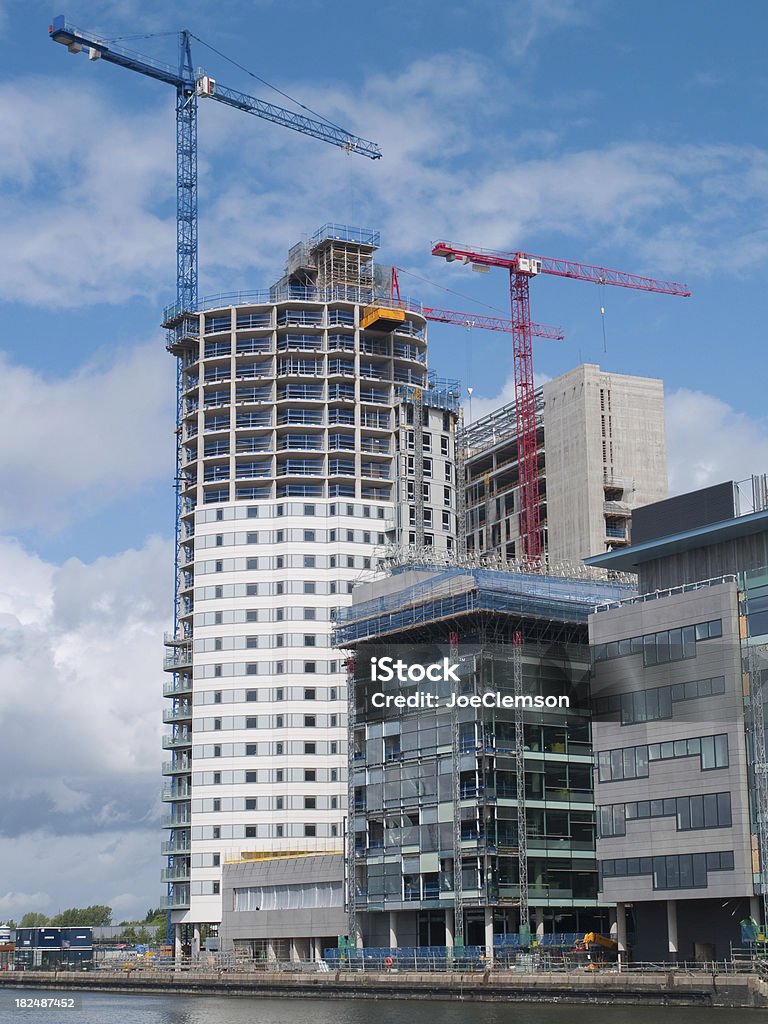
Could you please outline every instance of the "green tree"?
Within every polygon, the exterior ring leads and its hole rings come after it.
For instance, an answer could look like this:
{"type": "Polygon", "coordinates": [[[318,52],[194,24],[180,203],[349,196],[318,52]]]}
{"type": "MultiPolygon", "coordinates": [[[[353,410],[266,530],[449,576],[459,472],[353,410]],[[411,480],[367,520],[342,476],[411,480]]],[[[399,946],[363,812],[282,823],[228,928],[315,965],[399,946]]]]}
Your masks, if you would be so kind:
{"type": "Polygon", "coordinates": [[[19,927],[24,928],[45,927],[51,923],[50,919],[45,914],[34,912],[28,912],[24,914],[19,923],[19,927]]]}
{"type": "Polygon", "coordinates": [[[104,927],[110,925],[112,917],[112,908],[105,905],[92,905],[84,908],[70,908],[53,917],[49,923],[53,926],[88,927],[104,927]]]}

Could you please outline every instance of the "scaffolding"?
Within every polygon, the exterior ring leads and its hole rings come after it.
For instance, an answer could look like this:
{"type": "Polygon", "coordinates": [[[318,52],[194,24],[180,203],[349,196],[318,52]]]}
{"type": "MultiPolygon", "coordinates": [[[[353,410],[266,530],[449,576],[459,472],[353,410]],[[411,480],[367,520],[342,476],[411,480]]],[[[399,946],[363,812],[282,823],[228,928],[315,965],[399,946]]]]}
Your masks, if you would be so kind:
{"type": "Polygon", "coordinates": [[[335,644],[343,648],[349,643],[376,636],[380,637],[419,624],[452,619],[457,616],[479,611],[506,612],[544,621],[556,620],[569,624],[584,624],[596,605],[629,596],[632,592],[631,584],[615,581],[583,579],[532,572],[511,573],[468,567],[456,567],[431,572],[424,580],[400,591],[339,610],[336,621],[335,644]]]}
{"type": "Polygon", "coordinates": [[[316,267],[316,286],[320,289],[342,287],[359,289],[373,296],[374,270],[373,254],[379,246],[379,233],[371,230],[352,228],[346,225],[326,224],[313,235],[309,247],[309,253],[316,267]]]}

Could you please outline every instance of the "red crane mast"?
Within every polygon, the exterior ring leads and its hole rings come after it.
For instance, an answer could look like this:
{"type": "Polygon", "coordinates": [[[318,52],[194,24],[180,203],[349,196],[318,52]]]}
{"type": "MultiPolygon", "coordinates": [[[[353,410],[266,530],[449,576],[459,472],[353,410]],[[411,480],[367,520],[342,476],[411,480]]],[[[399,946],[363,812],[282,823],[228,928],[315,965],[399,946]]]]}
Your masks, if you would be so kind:
{"type": "Polygon", "coordinates": [[[519,516],[522,557],[530,562],[540,562],[542,547],[540,516],[532,337],[536,332],[530,318],[529,281],[540,273],[645,291],[688,297],[690,292],[686,285],[675,282],[657,280],[572,261],[536,256],[526,253],[476,249],[440,240],[433,246],[432,255],[467,264],[498,267],[508,270],[510,275],[511,323],[515,389],[519,476],[519,516]]]}

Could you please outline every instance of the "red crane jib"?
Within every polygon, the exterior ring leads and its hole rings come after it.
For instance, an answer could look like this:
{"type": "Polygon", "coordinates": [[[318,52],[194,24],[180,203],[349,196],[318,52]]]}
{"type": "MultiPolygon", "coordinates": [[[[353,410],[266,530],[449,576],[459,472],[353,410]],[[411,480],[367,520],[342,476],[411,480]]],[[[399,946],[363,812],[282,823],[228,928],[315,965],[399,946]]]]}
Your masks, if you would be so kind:
{"type": "Polygon", "coordinates": [[[539,273],[588,281],[595,283],[687,297],[691,294],[686,284],[675,282],[658,280],[567,260],[536,256],[521,252],[506,252],[484,249],[474,250],[447,242],[436,242],[431,254],[451,260],[461,260],[468,263],[500,267],[515,273],[524,273],[527,277],[535,276],[539,273]]]}

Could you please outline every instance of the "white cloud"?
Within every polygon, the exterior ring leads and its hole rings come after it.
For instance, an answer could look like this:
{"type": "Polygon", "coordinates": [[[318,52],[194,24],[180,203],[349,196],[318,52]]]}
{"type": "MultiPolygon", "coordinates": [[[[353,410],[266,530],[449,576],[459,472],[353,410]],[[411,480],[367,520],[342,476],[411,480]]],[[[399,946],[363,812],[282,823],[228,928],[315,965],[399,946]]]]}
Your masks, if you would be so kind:
{"type": "Polygon", "coordinates": [[[33,370],[14,364],[0,352],[0,473],[5,482],[0,497],[0,530],[7,531],[35,527],[53,532],[76,514],[87,515],[104,508],[117,498],[165,476],[171,485],[173,471],[174,362],[159,341],[110,354],[109,362],[94,362],[63,378],[48,379],[33,370]]]}
{"type": "Polygon", "coordinates": [[[47,892],[38,891],[32,892],[10,891],[0,896],[0,920],[6,920],[18,918],[28,911],[43,912],[50,902],[50,897],[47,892]]]}
{"type": "Polygon", "coordinates": [[[525,56],[533,46],[546,36],[556,31],[577,26],[590,20],[595,4],[589,4],[581,0],[515,0],[506,5],[510,39],[510,48],[513,55],[518,58],[525,56]]]}
{"type": "MultiPolygon", "coordinates": [[[[10,540],[0,540],[0,579],[17,581],[0,596],[0,714],[3,724],[3,757],[14,766],[12,786],[6,787],[0,812],[0,850],[5,898],[0,891],[0,915],[13,894],[27,894],[31,878],[42,894],[51,893],[51,912],[66,906],[110,901],[119,872],[121,893],[137,893],[137,913],[156,900],[158,893],[159,792],[161,785],[162,633],[172,611],[172,543],[151,538],[143,548],[86,564],[72,558],[60,567],[45,563],[10,540]],[[36,849],[34,875],[28,849],[36,849]]],[[[25,903],[21,895],[4,916],[47,907],[34,905],[39,893],[25,903]]]]}
{"type": "MultiPolygon", "coordinates": [[[[633,269],[655,275],[741,273],[768,256],[768,154],[758,147],[733,144],[679,145],[591,138],[588,125],[574,148],[567,126],[543,123],[541,131],[516,133],[504,103],[504,69],[498,71],[498,88],[489,93],[485,62],[469,53],[434,54],[391,75],[373,74],[357,88],[283,82],[288,92],[313,96],[313,105],[337,122],[380,143],[385,157],[375,163],[213,103],[200,107],[201,281],[205,292],[267,284],[280,272],[285,243],[325,219],[375,224],[396,243],[402,258],[428,262],[429,240],[440,237],[480,241],[488,247],[519,247],[547,231],[573,238],[582,259],[613,249],[633,250],[633,269]],[[727,261],[712,261],[712,251],[728,252],[727,261]],[[237,138],[237,159],[228,159],[237,138]]],[[[163,302],[173,294],[173,118],[170,97],[146,84],[152,106],[136,114],[102,92],[122,70],[96,66],[88,83],[66,74],[6,86],[0,129],[9,143],[0,154],[0,179],[13,187],[15,197],[6,202],[0,281],[6,295],[31,303],[120,302],[139,293],[163,302]],[[71,132],[71,111],[89,132],[71,132]]],[[[526,0],[528,38],[553,25],[566,26],[581,17],[581,7],[569,0],[526,0]]]]}
{"type": "MultiPolygon", "coordinates": [[[[174,195],[174,131],[170,89],[168,100],[139,113],[105,101],[95,80],[86,87],[65,72],[61,79],[28,77],[23,83],[4,83],[0,130],[4,142],[0,155],[0,182],[5,188],[2,246],[0,250],[0,289],[3,297],[16,301],[72,307],[85,301],[119,303],[139,294],[165,301],[172,291],[172,259],[175,231],[171,202],[174,195]]],[[[96,63],[93,74],[105,69],[96,63]]],[[[70,59],[62,46],[62,60],[70,59]]]]}
{"type": "Polygon", "coordinates": [[[768,421],[751,417],[738,411],[719,398],[697,391],[680,389],[669,394],[666,403],[666,422],[670,493],[677,494],[728,480],[739,480],[768,471],[768,421]]]}

